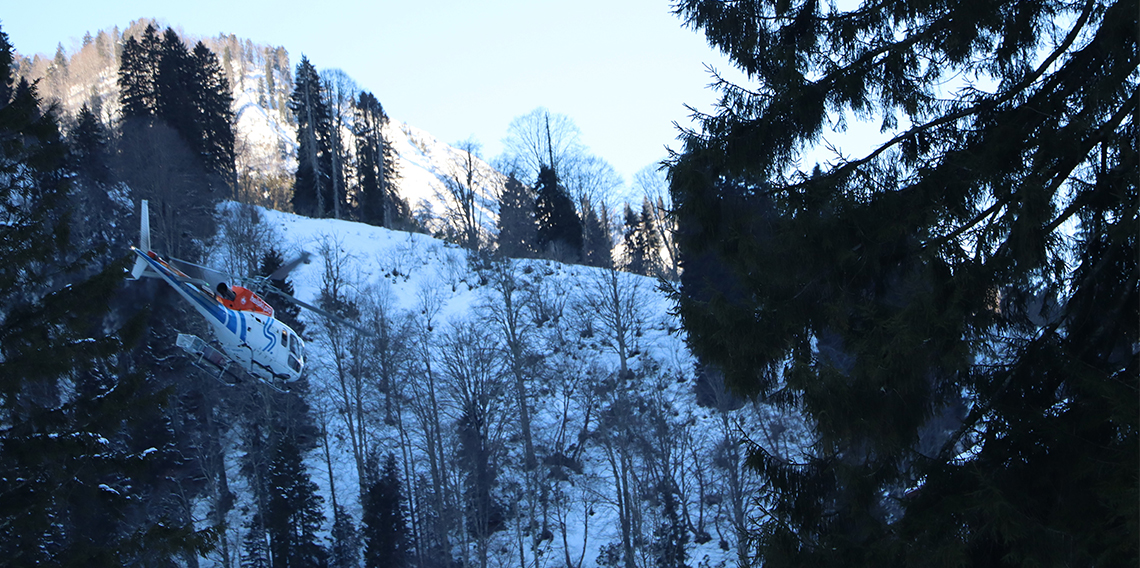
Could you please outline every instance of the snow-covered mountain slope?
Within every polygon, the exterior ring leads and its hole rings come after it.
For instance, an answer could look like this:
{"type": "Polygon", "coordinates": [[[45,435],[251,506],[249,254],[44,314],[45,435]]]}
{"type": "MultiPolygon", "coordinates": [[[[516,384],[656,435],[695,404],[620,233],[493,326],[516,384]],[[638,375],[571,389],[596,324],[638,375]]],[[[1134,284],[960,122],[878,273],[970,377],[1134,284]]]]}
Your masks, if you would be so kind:
{"type": "MultiPolygon", "coordinates": [[[[236,165],[239,179],[291,179],[296,169],[296,124],[287,106],[292,92],[293,69],[288,52],[284,47],[259,44],[230,35],[200,38],[183,34],[182,39],[191,50],[199,40],[214,52],[226,72],[233,94],[236,165]]],[[[66,69],[60,72],[52,60],[18,56],[20,74],[40,83],[41,96],[58,104],[66,122],[85,104],[97,111],[106,124],[113,124],[119,119],[118,54],[127,38],[140,35],[148,24],[155,24],[161,31],[162,26],[152,20],[141,19],[133,22],[124,30],[99,31],[92,42],[67,55],[66,69]]],[[[466,179],[465,152],[411,125],[392,118],[383,130],[397,155],[397,193],[436,229],[455,208],[446,186],[448,178],[466,179]]],[[[475,187],[478,222],[488,231],[494,228],[497,217],[496,195],[506,178],[476,155],[472,180],[475,187]]],[[[340,135],[349,164],[354,161],[353,112],[346,103],[340,135]]],[[[350,96],[370,89],[365,85],[356,86],[350,78],[344,77],[350,96]]]]}
{"type": "MultiPolygon", "coordinates": [[[[740,466],[739,428],[755,428],[760,416],[755,408],[719,411],[696,405],[694,364],[668,300],[654,280],[635,275],[544,260],[489,260],[434,238],[344,221],[311,219],[276,211],[256,210],[271,242],[288,256],[304,250],[315,253],[313,261],[294,270],[290,277],[299,300],[318,304],[322,289],[334,288],[360,310],[359,324],[377,330],[382,322],[402,340],[366,338],[310,312],[303,313],[310,404],[329,426],[330,464],[320,448],[310,455],[310,470],[329,504],[331,486],[338,487],[337,501],[359,520],[357,454],[397,455],[413,503],[427,508],[429,493],[442,492],[460,512],[470,473],[464,469],[464,425],[474,405],[482,414],[485,450],[497,477],[491,492],[507,518],[490,537],[498,561],[518,560],[520,532],[531,536],[522,553],[540,566],[554,566],[568,557],[584,566],[607,565],[621,547],[623,514],[640,516],[635,552],[646,566],[659,551],[661,527],[674,523],[685,528],[690,565],[732,565],[737,544],[729,479],[735,479],[735,498],[742,514],[752,509],[740,491],[754,481],[740,466]],[[510,283],[520,348],[526,355],[522,383],[526,391],[537,471],[525,467],[524,435],[508,334],[504,283],[510,283]],[[379,359],[398,344],[396,372],[385,379],[379,359]],[[677,495],[677,510],[662,508],[661,488],[677,495]],[[546,488],[539,495],[527,491],[535,482],[546,488]],[[349,427],[359,409],[365,420],[349,427]],[[531,515],[542,529],[529,526],[531,515]]],[[[242,526],[241,507],[234,508],[230,526],[242,526]]],[[[230,482],[241,489],[236,455],[230,482]]],[[[454,555],[475,554],[456,539],[454,555]]],[[[228,203],[222,210],[231,215],[241,207],[228,203]]]]}
{"type": "MultiPolygon", "coordinates": [[[[450,144],[440,141],[429,133],[406,123],[392,120],[385,130],[385,135],[397,153],[399,174],[398,193],[413,207],[422,206],[430,207],[431,217],[443,219],[454,206],[447,187],[450,178],[466,181],[467,167],[465,151],[450,144]]],[[[472,178],[475,191],[475,200],[479,224],[489,231],[494,229],[498,216],[497,196],[507,178],[476,155],[472,160],[473,167],[472,178]]]]}

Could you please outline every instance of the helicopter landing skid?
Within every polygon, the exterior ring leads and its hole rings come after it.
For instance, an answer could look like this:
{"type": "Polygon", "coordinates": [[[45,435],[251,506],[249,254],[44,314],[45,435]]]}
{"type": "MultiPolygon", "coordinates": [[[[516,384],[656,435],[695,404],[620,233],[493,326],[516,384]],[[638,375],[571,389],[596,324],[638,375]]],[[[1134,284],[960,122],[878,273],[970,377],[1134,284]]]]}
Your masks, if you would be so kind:
{"type": "Polygon", "coordinates": [[[241,367],[229,357],[200,338],[193,335],[179,333],[175,344],[190,355],[192,364],[208,374],[227,387],[232,387],[244,382],[256,381],[280,393],[288,393],[284,389],[250,373],[241,367]]]}

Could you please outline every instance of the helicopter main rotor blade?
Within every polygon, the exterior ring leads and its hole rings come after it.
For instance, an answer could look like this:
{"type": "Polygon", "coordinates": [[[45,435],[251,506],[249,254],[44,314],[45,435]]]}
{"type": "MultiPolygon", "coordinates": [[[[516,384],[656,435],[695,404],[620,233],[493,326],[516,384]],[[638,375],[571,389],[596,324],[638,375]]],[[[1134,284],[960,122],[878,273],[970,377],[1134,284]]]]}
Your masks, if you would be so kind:
{"type": "Polygon", "coordinates": [[[344,325],[370,337],[375,336],[374,332],[365,329],[353,322],[323,309],[300,300],[290,295],[283,292],[275,287],[269,286],[273,293],[294,304],[323,316],[337,323],[344,325]]]}
{"type": "Polygon", "coordinates": [[[194,272],[198,273],[198,277],[192,277],[193,281],[205,285],[212,291],[216,290],[218,283],[226,283],[228,286],[236,280],[231,274],[209,267],[181,259],[171,257],[168,259],[183,266],[185,271],[188,275],[194,272]]]}
{"type": "Polygon", "coordinates": [[[309,264],[311,256],[310,253],[302,251],[302,253],[297,257],[284,264],[267,277],[270,280],[282,280],[294,269],[301,264],[309,264]]]}

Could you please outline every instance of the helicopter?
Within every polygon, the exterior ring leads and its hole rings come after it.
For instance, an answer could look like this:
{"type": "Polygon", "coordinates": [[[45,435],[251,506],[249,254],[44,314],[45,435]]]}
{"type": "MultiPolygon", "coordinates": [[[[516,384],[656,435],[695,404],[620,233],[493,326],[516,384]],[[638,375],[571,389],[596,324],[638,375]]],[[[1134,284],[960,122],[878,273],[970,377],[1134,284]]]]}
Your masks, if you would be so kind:
{"type": "Polygon", "coordinates": [[[196,366],[217,372],[216,378],[230,386],[251,377],[281,391],[281,386],[299,379],[305,367],[305,344],[295,331],[275,317],[273,307],[251,288],[272,291],[279,297],[367,335],[371,333],[334,314],[299,300],[272,286],[269,281],[281,279],[299,264],[310,262],[307,252],[285,264],[270,276],[249,279],[249,287],[229,283],[234,279],[223,272],[171,257],[163,257],[150,248],[148,200],[141,200],[140,246],[131,248],[137,257],[130,273],[132,281],[147,277],[161,278],[195,309],[209,324],[219,349],[197,336],[180,333],[175,344],[191,355],[196,366]],[[189,276],[185,271],[200,272],[200,277],[189,276]]]}

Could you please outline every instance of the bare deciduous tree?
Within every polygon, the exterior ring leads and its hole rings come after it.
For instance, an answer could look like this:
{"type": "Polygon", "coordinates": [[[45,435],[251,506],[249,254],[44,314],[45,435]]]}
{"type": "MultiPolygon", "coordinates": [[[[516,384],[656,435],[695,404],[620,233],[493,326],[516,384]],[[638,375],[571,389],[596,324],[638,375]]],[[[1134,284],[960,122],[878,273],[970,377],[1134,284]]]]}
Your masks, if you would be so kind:
{"type": "Polygon", "coordinates": [[[443,426],[440,409],[442,396],[437,385],[438,378],[432,362],[438,350],[436,329],[442,304],[442,296],[437,282],[425,280],[417,294],[418,302],[413,341],[414,357],[410,371],[417,379],[408,382],[410,393],[409,406],[419,428],[419,449],[428,463],[428,475],[420,492],[424,499],[418,517],[425,521],[418,537],[426,555],[449,554],[453,542],[452,533],[460,524],[454,488],[451,483],[450,462],[445,451],[443,426]]]}
{"type": "Polygon", "coordinates": [[[639,277],[610,269],[598,269],[589,277],[585,292],[580,300],[589,314],[593,315],[598,323],[598,330],[602,336],[604,345],[618,356],[621,376],[629,374],[628,361],[634,348],[634,341],[644,320],[645,300],[641,295],[639,277]]]}
{"type": "Polygon", "coordinates": [[[220,268],[232,275],[243,277],[255,274],[264,256],[279,242],[280,238],[271,225],[263,222],[258,208],[251,205],[239,203],[227,208],[219,220],[218,238],[214,242],[215,248],[212,255],[220,268]]]}
{"type": "MultiPolygon", "coordinates": [[[[325,318],[317,328],[320,337],[327,346],[331,361],[333,376],[332,388],[329,393],[346,430],[361,487],[365,481],[365,467],[369,449],[367,407],[372,395],[372,383],[367,373],[369,352],[367,338],[356,330],[325,318]]],[[[323,235],[318,246],[318,253],[324,260],[319,301],[320,307],[343,317],[353,318],[359,315],[359,299],[351,297],[354,279],[349,272],[353,257],[345,252],[341,238],[335,235],[323,235]]]]}
{"type": "Polygon", "coordinates": [[[491,195],[489,173],[483,166],[479,153],[480,146],[473,138],[455,144],[458,154],[452,154],[446,175],[442,180],[444,191],[436,195],[445,203],[444,221],[458,243],[471,250],[479,250],[484,240],[483,213],[489,204],[484,203],[486,196],[491,195]]]}
{"type": "Polygon", "coordinates": [[[539,107],[527,114],[514,118],[508,127],[508,133],[504,141],[504,157],[501,161],[516,164],[529,183],[533,184],[536,179],[541,165],[550,165],[561,177],[563,168],[571,157],[582,153],[583,148],[579,140],[580,134],[578,127],[568,116],[558,113],[552,113],[544,107],[539,107]]]}
{"type": "Polygon", "coordinates": [[[464,320],[455,323],[445,334],[441,343],[440,358],[459,444],[457,459],[464,472],[463,489],[467,526],[467,536],[473,540],[480,568],[487,568],[489,543],[493,534],[502,528],[506,513],[500,499],[496,495],[499,457],[503,450],[503,440],[508,422],[504,403],[506,386],[502,378],[502,359],[497,341],[477,322],[464,320]]]}
{"type": "Polygon", "coordinates": [[[567,189],[575,203],[581,203],[585,201],[607,208],[612,208],[611,199],[616,191],[624,185],[623,179],[609,163],[600,157],[582,151],[566,157],[564,161],[563,169],[559,171],[560,180],[567,189]]]}

